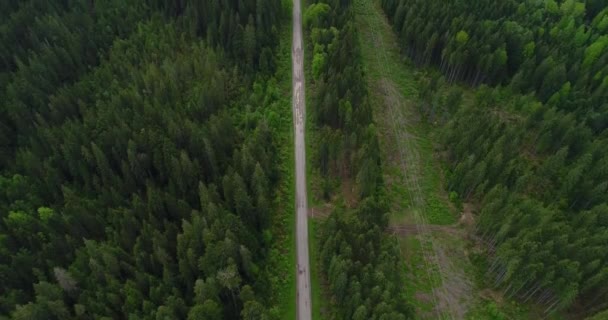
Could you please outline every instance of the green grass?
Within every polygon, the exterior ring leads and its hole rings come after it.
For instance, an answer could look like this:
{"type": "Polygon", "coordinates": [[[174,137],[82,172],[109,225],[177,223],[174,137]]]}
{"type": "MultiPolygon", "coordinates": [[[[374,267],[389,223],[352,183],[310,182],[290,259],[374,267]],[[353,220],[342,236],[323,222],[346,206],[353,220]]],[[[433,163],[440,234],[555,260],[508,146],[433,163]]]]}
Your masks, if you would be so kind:
{"type": "Polygon", "coordinates": [[[275,128],[275,137],[280,148],[280,168],[281,176],[280,187],[275,200],[275,205],[279,210],[273,221],[272,232],[274,240],[269,259],[269,276],[271,280],[273,295],[273,302],[281,319],[296,319],[296,270],[295,238],[294,234],[295,224],[295,175],[293,137],[293,129],[291,109],[291,57],[290,52],[292,36],[291,28],[290,18],[281,34],[280,46],[277,56],[278,68],[275,76],[278,84],[281,96],[280,103],[270,106],[268,111],[276,114],[279,120],[279,127],[275,128]],[[289,275],[283,278],[279,275],[289,275]]]}
{"type": "MultiPolygon", "coordinates": [[[[305,88],[306,119],[305,128],[306,155],[307,165],[307,192],[309,206],[316,206],[322,204],[323,200],[318,193],[320,189],[322,178],[316,165],[318,145],[318,139],[317,128],[314,122],[312,109],[313,103],[313,99],[316,95],[316,87],[313,81],[312,70],[312,56],[305,53],[312,51],[312,43],[310,40],[310,34],[307,29],[303,25],[303,40],[304,62],[305,88]]],[[[305,11],[308,5],[308,1],[303,0],[302,5],[302,10],[305,11]]]]}
{"type": "Polygon", "coordinates": [[[396,38],[391,29],[381,16],[377,14],[377,0],[356,0],[354,5],[356,16],[357,26],[360,33],[360,41],[364,63],[364,70],[368,79],[376,81],[385,77],[395,81],[406,97],[415,96],[417,93],[417,84],[414,75],[415,71],[410,65],[407,59],[402,58],[399,48],[396,43],[396,38]],[[380,65],[376,55],[381,55],[382,63],[386,63],[389,65],[380,65]]]}
{"type": "MultiPolygon", "coordinates": [[[[393,83],[403,98],[402,105],[406,108],[403,112],[413,119],[408,127],[408,131],[415,136],[411,143],[419,155],[419,172],[413,173],[419,175],[420,188],[424,198],[424,206],[415,208],[419,212],[423,213],[429,224],[449,225],[457,222],[457,215],[449,202],[442,181],[443,175],[436,157],[432,140],[434,128],[421,121],[417,121],[416,106],[417,92],[416,71],[402,58],[392,30],[381,14],[377,5],[374,1],[359,0],[354,2],[360,37],[364,67],[370,86],[370,94],[376,118],[382,113],[384,97],[380,91],[374,89],[373,84],[379,83],[385,79],[393,83]]],[[[388,193],[395,205],[392,219],[393,223],[404,222],[412,222],[407,217],[413,213],[406,208],[411,207],[409,190],[395,184],[390,186],[388,193]]],[[[403,177],[402,169],[398,164],[385,161],[385,174],[391,177],[403,177]]],[[[381,139],[384,144],[385,159],[398,150],[395,144],[388,139],[381,139]]]]}
{"type": "MultiPolygon", "coordinates": [[[[454,224],[457,219],[456,209],[448,200],[440,159],[437,155],[434,141],[438,141],[438,134],[441,129],[433,124],[423,122],[417,112],[417,80],[428,75],[429,70],[416,70],[407,59],[402,57],[395,34],[385,18],[377,0],[355,0],[356,18],[359,33],[365,72],[370,84],[370,94],[376,117],[381,116],[384,96],[371,85],[385,79],[393,83],[403,98],[404,111],[412,120],[407,129],[415,138],[413,145],[416,149],[420,158],[419,171],[419,185],[424,198],[424,207],[413,206],[410,200],[410,192],[404,183],[400,183],[403,175],[401,166],[392,161],[387,161],[397,151],[395,144],[385,137],[392,133],[381,126],[383,121],[377,121],[380,133],[385,130],[380,140],[383,149],[385,177],[395,180],[387,184],[387,194],[392,204],[390,224],[399,224],[414,223],[412,216],[416,213],[424,214],[429,224],[446,225],[454,224]]],[[[486,285],[482,275],[484,271],[465,257],[458,257],[453,252],[466,250],[470,244],[464,238],[452,235],[433,233],[434,241],[447,250],[451,257],[453,268],[462,270],[467,277],[480,280],[473,286],[472,300],[466,319],[474,320],[489,319],[542,319],[560,320],[564,318],[559,315],[545,316],[539,307],[502,299],[496,302],[480,294],[486,285]]],[[[431,268],[428,273],[423,258],[422,244],[417,237],[410,236],[399,238],[402,251],[406,261],[405,271],[407,283],[406,297],[416,308],[418,317],[434,319],[438,317],[432,314],[433,302],[428,297],[421,299],[420,295],[426,296],[442,283],[438,271],[431,268]]],[[[461,87],[466,101],[474,94],[474,90],[461,87]]]]}
{"type": "MultiPolygon", "coordinates": [[[[564,320],[569,319],[562,315],[556,314],[547,315],[543,314],[542,308],[535,307],[531,305],[524,305],[512,300],[505,301],[501,303],[497,303],[489,300],[482,300],[472,308],[467,315],[466,320],[520,320],[527,319],[534,320],[538,319],[549,320],[564,320]]],[[[599,318],[596,320],[604,320],[608,318],[599,318]]]]}
{"type": "MultiPolygon", "coordinates": [[[[304,67],[305,82],[305,91],[306,117],[305,130],[307,189],[308,203],[309,207],[314,207],[323,203],[323,199],[319,196],[319,192],[322,180],[318,168],[314,165],[316,161],[318,146],[318,135],[312,114],[313,98],[316,92],[316,88],[313,82],[312,71],[312,57],[305,53],[312,51],[311,45],[310,36],[306,28],[303,28],[304,67]]],[[[318,229],[320,221],[309,219],[309,248],[311,275],[311,288],[312,318],[317,320],[322,319],[322,310],[326,310],[327,306],[323,297],[327,295],[323,292],[324,288],[321,283],[321,272],[319,264],[320,263],[318,255],[319,239],[318,229]]],[[[305,11],[308,5],[308,1],[302,1],[302,10],[305,11]]]]}
{"type": "Polygon", "coordinates": [[[608,310],[601,312],[591,317],[587,318],[587,320],[603,320],[608,319],[608,310]]]}
{"type": "MultiPolygon", "coordinates": [[[[417,96],[417,85],[414,70],[405,63],[396,44],[396,38],[373,1],[357,0],[355,4],[357,26],[359,30],[364,69],[368,81],[371,101],[378,126],[381,133],[380,140],[383,153],[385,175],[387,182],[387,193],[391,206],[390,223],[394,225],[416,223],[415,215],[422,215],[429,224],[448,225],[455,224],[457,215],[450,205],[442,181],[442,174],[432,141],[429,127],[417,119],[415,104],[417,96]],[[406,163],[406,166],[414,165],[417,170],[408,172],[408,179],[412,179],[412,175],[416,175],[420,190],[410,190],[403,171],[402,162],[394,156],[401,155],[394,134],[389,114],[385,110],[385,94],[375,86],[383,84],[385,80],[396,88],[401,98],[400,105],[405,109],[400,111],[411,119],[406,130],[415,137],[407,144],[415,149],[418,161],[414,164],[406,163]],[[421,204],[412,201],[418,191],[424,199],[421,204]]],[[[425,262],[423,251],[423,244],[416,236],[399,237],[401,249],[405,263],[406,288],[405,289],[406,299],[415,307],[417,315],[424,318],[437,318],[434,308],[436,303],[433,292],[443,283],[437,266],[425,262]]],[[[425,248],[429,253],[433,248],[425,248]]],[[[430,245],[425,242],[424,246],[430,245]]]]}
{"type": "MultiPolygon", "coordinates": [[[[322,200],[317,194],[321,184],[322,179],[315,165],[316,153],[318,142],[318,138],[315,125],[313,121],[311,109],[312,105],[311,101],[315,94],[315,87],[312,81],[311,66],[311,58],[306,53],[307,49],[310,49],[309,34],[304,29],[304,69],[306,82],[305,86],[306,106],[305,141],[306,142],[307,180],[307,194],[309,207],[313,207],[321,204],[322,200]]],[[[319,244],[318,233],[319,222],[309,218],[309,240],[311,279],[312,318],[318,320],[323,319],[321,313],[326,307],[323,297],[325,295],[321,283],[321,272],[319,264],[318,249],[319,244]]]]}
{"type": "Polygon", "coordinates": [[[312,319],[322,320],[321,310],[325,309],[324,299],[321,298],[323,295],[320,274],[319,266],[320,262],[318,255],[319,237],[318,222],[310,218],[309,223],[310,260],[311,276],[312,311],[312,319]]]}
{"type": "Polygon", "coordinates": [[[417,299],[415,295],[420,294],[431,296],[433,288],[439,285],[440,281],[436,274],[427,272],[426,265],[423,258],[421,241],[414,237],[399,238],[399,241],[402,253],[406,256],[408,261],[405,266],[406,280],[406,287],[405,289],[406,297],[416,309],[417,313],[426,312],[432,312],[434,303],[430,298],[429,300],[417,299]]]}
{"type": "MultiPolygon", "coordinates": [[[[426,211],[427,217],[430,224],[447,225],[454,224],[457,220],[457,214],[450,204],[442,181],[443,173],[441,170],[432,145],[431,139],[425,138],[418,139],[418,144],[423,172],[422,186],[422,190],[426,197],[426,202],[427,206],[426,211]]],[[[417,137],[427,137],[432,136],[428,126],[421,124],[415,130],[417,137]]]]}

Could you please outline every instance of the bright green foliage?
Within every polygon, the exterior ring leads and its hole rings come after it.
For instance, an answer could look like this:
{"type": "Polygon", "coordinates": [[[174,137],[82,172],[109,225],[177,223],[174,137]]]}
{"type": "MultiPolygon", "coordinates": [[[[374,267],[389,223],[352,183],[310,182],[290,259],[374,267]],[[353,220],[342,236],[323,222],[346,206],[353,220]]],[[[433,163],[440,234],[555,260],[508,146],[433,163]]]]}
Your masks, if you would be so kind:
{"type": "Polygon", "coordinates": [[[329,18],[331,8],[328,4],[324,3],[313,3],[308,7],[304,13],[304,25],[310,28],[314,26],[319,27],[325,27],[329,18]]]}
{"type": "Polygon", "coordinates": [[[608,45],[608,36],[602,36],[595,42],[585,49],[585,56],[583,62],[583,66],[587,67],[593,65],[604,51],[604,50],[608,45]]]}
{"type": "Polygon", "coordinates": [[[327,60],[327,54],[323,53],[316,53],[313,58],[312,65],[313,77],[316,81],[317,80],[319,79],[321,75],[323,70],[326,68],[327,60]]]}
{"type": "Polygon", "coordinates": [[[37,213],[38,211],[39,219],[43,222],[47,222],[52,218],[53,218],[55,214],[53,210],[49,208],[43,207],[39,208],[38,207],[37,213]]]}
{"type": "Polygon", "coordinates": [[[592,0],[555,0],[533,1],[506,0],[497,2],[492,0],[470,1],[382,0],[381,4],[399,35],[404,51],[419,65],[433,64],[438,66],[448,82],[461,81],[476,85],[483,83],[492,84],[514,84],[515,89],[527,93],[535,92],[543,102],[547,102],[565,81],[569,81],[574,89],[571,93],[559,100],[555,105],[562,109],[575,108],[583,115],[586,111],[582,106],[593,105],[605,108],[608,98],[602,85],[603,78],[608,75],[608,47],[605,40],[608,23],[608,2],[592,0]],[[544,80],[551,77],[549,84],[544,80]],[[546,63],[551,57],[551,65],[546,63]]]}
{"type": "Polygon", "coordinates": [[[545,8],[548,13],[555,15],[559,13],[559,7],[556,1],[554,0],[545,0],[545,8]]]}
{"type": "Polygon", "coordinates": [[[607,319],[608,317],[608,310],[606,310],[586,319],[587,320],[600,320],[607,319]]]}
{"type": "Polygon", "coordinates": [[[468,42],[469,38],[469,37],[468,33],[462,30],[456,34],[456,41],[457,41],[459,45],[464,45],[468,42]]]}

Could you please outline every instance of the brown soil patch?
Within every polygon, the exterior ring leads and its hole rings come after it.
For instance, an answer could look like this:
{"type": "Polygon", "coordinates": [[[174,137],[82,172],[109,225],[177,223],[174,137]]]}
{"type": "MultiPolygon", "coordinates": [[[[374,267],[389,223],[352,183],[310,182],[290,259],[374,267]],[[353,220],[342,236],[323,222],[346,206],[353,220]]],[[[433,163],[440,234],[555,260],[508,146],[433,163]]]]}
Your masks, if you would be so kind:
{"type": "Polygon", "coordinates": [[[485,300],[490,300],[495,302],[498,304],[502,304],[504,300],[504,298],[501,292],[487,288],[483,290],[479,293],[480,297],[485,300]]]}
{"type": "MultiPolygon", "coordinates": [[[[395,116],[390,112],[391,108],[395,107],[399,108],[399,111],[404,113],[406,117],[401,117],[401,123],[408,125],[419,123],[421,120],[421,116],[416,112],[411,112],[416,108],[410,105],[413,103],[410,99],[406,98],[394,82],[387,78],[383,77],[375,82],[373,86],[373,90],[382,94],[383,97],[382,110],[385,116],[395,116]],[[409,108],[406,104],[410,104],[409,108]]],[[[390,124],[390,120],[386,120],[385,123],[390,124]]]]}
{"type": "Polygon", "coordinates": [[[472,283],[460,266],[455,265],[453,261],[460,261],[466,259],[465,253],[452,246],[435,245],[435,252],[438,264],[442,270],[442,286],[437,290],[439,303],[438,309],[443,311],[456,319],[464,319],[465,316],[473,297],[473,285],[472,283]]]}
{"type": "Polygon", "coordinates": [[[469,230],[470,230],[475,227],[475,219],[473,213],[473,205],[469,203],[464,203],[463,206],[463,211],[460,218],[458,223],[463,226],[469,230]]]}
{"type": "Polygon", "coordinates": [[[425,303],[429,303],[433,300],[432,299],[428,293],[418,292],[416,292],[415,295],[416,300],[425,303]]]}
{"type": "Polygon", "coordinates": [[[324,219],[328,217],[330,215],[334,208],[334,206],[329,203],[325,203],[325,204],[313,207],[309,207],[308,212],[308,216],[317,219],[324,219]]]}
{"type": "Polygon", "coordinates": [[[406,224],[402,225],[389,226],[386,230],[390,232],[401,236],[416,235],[422,232],[434,232],[432,231],[447,233],[449,234],[463,236],[463,231],[455,227],[450,226],[438,225],[427,225],[423,228],[419,228],[416,224],[406,224]]]}
{"type": "Polygon", "coordinates": [[[354,182],[353,179],[348,179],[344,178],[341,182],[342,195],[344,198],[345,203],[348,208],[354,208],[357,206],[359,197],[358,196],[358,191],[354,182]]]}

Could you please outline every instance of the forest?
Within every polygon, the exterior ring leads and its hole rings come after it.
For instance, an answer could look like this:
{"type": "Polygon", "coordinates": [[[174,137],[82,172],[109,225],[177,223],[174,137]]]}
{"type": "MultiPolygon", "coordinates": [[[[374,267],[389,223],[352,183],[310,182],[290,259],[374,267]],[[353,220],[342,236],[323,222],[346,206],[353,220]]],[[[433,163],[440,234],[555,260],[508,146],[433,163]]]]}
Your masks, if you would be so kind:
{"type": "Polygon", "coordinates": [[[271,227],[277,210],[275,199],[281,175],[278,165],[278,120],[274,110],[281,107],[273,73],[277,70],[277,49],[280,28],[289,18],[281,0],[201,1],[84,1],[31,0],[0,2],[0,272],[0,319],[279,319],[275,288],[268,263],[274,238],[271,227]]]}
{"type": "MultiPolygon", "coordinates": [[[[292,113],[276,79],[289,56],[281,51],[282,36],[289,27],[290,0],[180,0],[174,1],[0,0],[0,286],[0,319],[282,319],[286,268],[277,267],[277,259],[287,261],[290,248],[276,248],[290,220],[283,211],[291,208],[281,188],[291,183],[288,142],[292,113]]],[[[446,187],[454,206],[469,205],[475,210],[475,225],[471,240],[483,246],[483,253],[471,256],[491,288],[501,291],[505,298],[540,305],[544,313],[569,312],[601,319],[608,308],[608,4],[605,0],[378,0],[399,40],[406,62],[422,71],[415,100],[421,114],[441,138],[437,153],[444,166],[446,187]]],[[[311,166],[318,171],[321,195],[327,202],[340,197],[341,183],[347,183],[354,196],[339,203],[319,227],[318,258],[332,319],[413,319],[416,311],[404,293],[409,284],[398,240],[386,233],[389,219],[380,143],[362,63],[352,0],[308,0],[303,16],[313,93],[309,99],[309,127],[316,132],[311,166]]]]}
{"type": "Polygon", "coordinates": [[[421,85],[419,108],[428,120],[439,125],[447,171],[447,186],[453,197],[477,207],[476,236],[485,245],[488,259],[479,259],[487,273],[490,285],[503,290],[505,296],[538,303],[548,313],[558,310],[575,311],[590,315],[608,307],[608,119],[608,3],[600,0],[492,1],[465,1],[381,0],[382,6],[399,38],[402,50],[416,66],[435,70],[421,85]]]}
{"type": "Polygon", "coordinates": [[[351,1],[321,0],[312,1],[304,13],[304,25],[309,37],[308,41],[313,50],[311,70],[316,90],[311,102],[312,126],[320,138],[314,164],[323,178],[323,197],[330,198],[335,191],[334,180],[355,180],[357,204],[353,206],[338,206],[322,224],[319,253],[322,273],[328,283],[328,291],[332,299],[331,318],[336,319],[411,319],[414,311],[404,298],[405,279],[401,271],[403,266],[397,241],[383,232],[388,225],[388,207],[385,199],[379,145],[363,72],[351,1]]]}

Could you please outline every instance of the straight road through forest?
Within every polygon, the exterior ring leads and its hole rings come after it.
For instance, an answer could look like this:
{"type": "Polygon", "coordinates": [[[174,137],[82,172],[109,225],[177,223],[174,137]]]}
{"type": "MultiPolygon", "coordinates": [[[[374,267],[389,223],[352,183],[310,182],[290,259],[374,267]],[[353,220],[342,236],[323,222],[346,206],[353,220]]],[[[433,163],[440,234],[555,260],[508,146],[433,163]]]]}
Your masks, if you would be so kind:
{"type": "Polygon", "coordinates": [[[292,96],[293,111],[295,154],[296,178],[296,238],[297,260],[297,320],[311,320],[311,296],[310,279],[307,214],[306,165],[304,129],[305,131],[305,95],[303,61],[302,31],[301,18],[301,5],[300,0],[293,0],[293,15],[292,74],[293,98],[292,96]]]}

